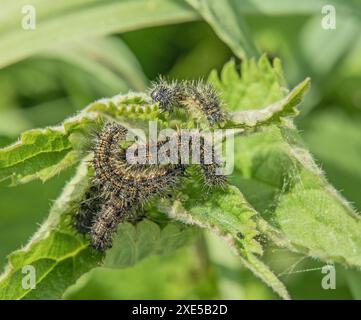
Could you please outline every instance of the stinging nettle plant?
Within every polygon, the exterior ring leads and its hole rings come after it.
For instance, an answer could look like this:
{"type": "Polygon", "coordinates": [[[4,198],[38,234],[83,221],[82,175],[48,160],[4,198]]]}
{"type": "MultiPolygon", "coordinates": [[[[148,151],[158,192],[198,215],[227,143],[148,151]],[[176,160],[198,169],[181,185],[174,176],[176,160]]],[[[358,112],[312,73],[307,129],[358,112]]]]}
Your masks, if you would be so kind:
{"type": "Polygon", "coordinates": [[[335,262],[359,268],[361,264],[361,221],[358,215],[327,181],[303,143],[292,119],[299,113],[297,108],[310,84],[310,80],[306,79],[292,90],[287,89],[280,62],[277,58],[271,63],[263,56],[258,60],[243,60],[240,72],[236,70],[234,61],[227,62],[219,76],[214,70],[207,80],[222,98],[228,116],[222,128],[235,128],[238,134],[235,140],[235,170],[226,187],[204,191],[198,181],[190,178],[169,197],[153,201],[145,207],[143,220],[121,223],[113,237],[113,246],[103,253],[89,247],[89,238],[77,232],[74,226],[74,217],[90,187],[94,171],[91,165],[88,142],[93,132],[99,129],[99,124],[109,120],[117,122],[126,127],[146,127],[149,121],[156,121],[160,127],[167,127],[173,121],[180,121],[172,112],[163,112],[157,103],[153,103],[145,93],[132,93],[99,100],[89,105],[74,117],[65,120],[59,126],[30,130],[23,133],[18,142],[0,150],[0,180],[8,180],[12,186],[38,179],[44,182],[72,166],[78,166],[75,176],[67,183],[58,199],[54,203],[47,218],[26,246],[10,254],[6,268],[0,278],[0,299],[61,298],[66,289],[82,275],[95,267],[121,268],[131,266],[149,255],[169,253],[194,240],[201,229],[206,229],[222,238],[246,266],[284,299],[290,298],[285,286],[262,260],[263,246],[259,239],[265,239],[280,247],[331,263],[335,262]],[[33,265],[37,269],[36,290],[22,288],[22,268],[27,265],[33,265]]]}

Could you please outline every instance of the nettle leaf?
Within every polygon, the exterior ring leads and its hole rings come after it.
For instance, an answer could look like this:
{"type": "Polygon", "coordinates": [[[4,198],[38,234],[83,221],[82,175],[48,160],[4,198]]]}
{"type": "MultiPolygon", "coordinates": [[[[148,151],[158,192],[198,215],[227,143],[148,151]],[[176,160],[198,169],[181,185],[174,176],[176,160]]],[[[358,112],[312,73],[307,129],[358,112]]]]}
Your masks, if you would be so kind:
{"type": "Polygon", "coordinates": [[[25,247],[10,254],[8,258],[9,262],[5,271],[0,278],[0,299],[50,299],[59,298],[68,286],[75,282],[80,275],[95,267],[100,260],[101,256],[89,248],[87,241],[72,228],[72,216],[82,198],[85,191],[88,187],[88,177],[87,168],[84,164],[79,169],[76,175],[67,185],[58,199],[54,204],[47,219],[25,247]],[[35,276],[36,290],[31,289],[25,284],[30,284],[23,279],[27,275],[26,266],[31,266],[35,268],[35,276]]]}
{"type": "Polygon", "coordinates": [[[81,112],[77,115],[64,121],[61,125],[42,129],[35,129],[24,132],[21,136],[18,142],[10,146],[0,149],[0,181],[11,179],[11,184],[14,185],[21,183],[26,183],[35,179],[40,179],[44,182],[61,172],[63,170],[79,162],[90,149],[89,137],[103,119],[107,117],[116,119],[128,127],[134,126],[138,127],[151,120],[158,121],[162,125],[162,117],[159,112],[156,104],[149,104],[144,95],[127,94],[129,95],[118,95],[111,98],[103,99],[96,101],[88,106],[81,112]]]}
{"type": "Polygon", "coordinates": [[[296,132],[287,128],[281,131],[283,137],[288,143],[287,154],[294,158],[298,168],[293,178],[294,182],[292,188],[279,199],[279,204],[274,213],[274,219],[278,226],[291,241],[304,252],[311,256],[320,258],[328,262],[337,262],[352,266],[361,267],[361,221],[360,216],[344,198],[328,182],[321,171],[317,166],[308,150],[304,146],[296,132]],[[288,206],[287,218],[285,214],[285,206],[288,206]]]}
{"type": "MultiPolygon", "coordinates": [[[[303,144],[290,119],[298,113],[296,107],[309,85],[309,78],[290,91],[286,88],[279,60],[275,60],[272,67],[264,55],[258,62],[252,59],[244,62],[241,69],[242,76],[235,70],[233,61],[224,66],[220,79],[214,71],[209,80],[221,94],[225,104],[232,113],[227,125],[239,128],[240,132],[250,128],[250,134],[236,137],[235,170],[231,181],[233,185],[221,190],[208,191],[201,188],[196,179],[187,180],[181,189],[171,197],[157,202],[157,208],[145,208],[146,219],[133,224],[127,223],[120,225],[114,237],[114,246],[104,256],[90,249],[88,239],[76,233],[72,226],[72,219],[89,185],[89,178],[92,174],[84,160],[74,178],[65,188],[51,210],[49,217],[26,246],[10,255],[8,265],[0,280],[0,298],[7,299],[34,298],[59,298],[70,284],[74,283],[80,275],[103,263],[105,267],[115,268],[131,266],[148,255],[170,252],[190,241],[198,227],[206,228],[223,238],[244,264],[286,300],[289,296],[284,286],[260,258],[263,251],[258,238],[264,234],[275,244],[331,262],[339,262],[360,267],[361,229],[359,217],[328,183],[303,144]],[[28,265],[36,267],[37,290],[24,289],[22,268],[28,265]]],[[[89,150],[89,142],[92,130],[106,119],[115,119],[127,127],[146,128],[149,120],[156,121],[162,126],[169,126],[168,120],[173,121],[172,115],[159,112],[157,104],[150,103],[147,95],[131,93],[97,101],[88,106],[76,116],[66,120],[58,127],[32,130],[25,133],[17,144],[0,150],[0,174],[1,180],[11,176],[14,183],[26,182],[34,178],[47,179],[84,158],[89,150]]]]}
{"type": "Polygon", "coordinates": [[[86,1],[82,0],[60,3],[55,6],[52,0],[36,0],[31,3],[36,9],[37,27],[36,32],[25,34],[15,21],[19,16],[19,3],[12,2],[4,4],[4,10],[7,14],[1,19],[0,24],[1,33],[0,38],[0,67],[3,67],[55,46],[61,46],[74,40],[100,36],[140,29],[151,26],[157,26],[165,24],[192,21],[198,19],[198,14],[182,1],[154,0],[150,4],[149,0],[123,0],[115,3],[111,0],[96,0],[86,1]]]}
{"type": "Polygon", "coordinates": [[[235,254],[239,256],[244,265],[259,277],[284,299],[289,299],[289,295],[283,284],[261,260],[257,256],[263,253],[260,243],[255,239],[259,234],[255,218],[257,213],[247,202],[240,191],[235,186],[229,186],[223,190],[219,190],[208,193],[200,192],[196,192],[191,186],[187,184],[180,195],[178,199],[173,202],[164,199],[159,205],[159,209],[166,213],[169,217],[190,225],[196,225],[209,230],[224,239],[235,254]],[[205,194],[200,197],[195,197],[194,194],[205,194]]]}
{"type": "Polygon", "coordinates": [[[308,78],[301,83],[297,86],[281,100],[271,104],[264,108],[257,110],[246,110],[232,113],[231,118],[232,126],[236,126],[249,127],[251,128],[271,124],[275,124],[284,122],[285,117],[292,117],[297,116],[299,112],[296,107],[301,101],[303,96],[308,89],[310,85],[310,79],[308,78]]]}
{"type": "Polygon", "coordinates": [[[148,256],[154,254],[162,254],[173,251],[181,246],[188,244],[195,234],[196,228],[187,228],[176,222],[168,221],[160,225],[147,219],[143,220],[136,225],[126,223],[119,226],[118,233],[114,235],[114,246],[104,255],[90,248],[88,239],[77,232],[73,226],[73,216],[77,210],[85,192],[89,187],[89,179],[92,173],[85,160],[80,166],[75,176],[65,187],[62,193],[53,206],[47,219],[25,247],[10,254],[8,258],[9,262],[4,272],[0,278],[0,299],[54,299],[61,298],[66,289],[71,285],[83,274],[95,267],[102,265],[113,268],[123,268],[131,266],[148,256]],[[35,268],[36,288],[32,289],[26,289],[28,269],[25,268],[30,265],[35,268]]]}
{"type": "MultiPolygon", "coordinates": [[[[291,123],[285,121],[278,126],[270,124],[252,135],[238,137],[236,141],[234,184],[238,186],[247,200],[260,214],[264,220],[259,220],[259,229],[277,244],[328,262],[339,262],[351,266],[361,267],[361,221],[359,216],[328,182],[305,147],[297,131],[291,123]]],[[[281,68],[277,59],[272,67],[263,56],[257,64],[253,59],[244,64],[240,76],[230,62],[221,73],[221,81],[214,72],[209,79],[220,91],[226,105],[232,110],[242,110],[273,104],[294,94],[291,105],[299,102],[298,97],[308,85],[307,79],[289,93],[282,84],[283,80],[281,68]]]]}
{"type": "Polygon", "coordinates": [[[236,0],[227,0],[223,1],[213,0],[186,0],[190,5],[197,10],[207,23],[209,23],[219,37],[221,39],[227,44],[238,57],[242,58],[254,56],[258,56],[259,53],[255,45],[241,14],[244,4],[236,0]]]}
{"type": "Polygon", "coordinates": [[[50,166],[57,162],[61,161],[71,150],[71,146],[70,142],[64,134],[58,130],[48,128],[46,129],[38,129],[28,131],[22,134],[19,141],[13,145],[0,150],[0,180],[12,177],[14,183],[17,181],[21,181],[22,178],[35,174],[42,169],[50,166]]]}
{"type": "Polygon", "coordinates": [[[220,77],[214,69],[207,80],[222,94],[222,97],[229,111],[238,111],[264,108],[274,103],[283,99],[289,92],[286,86],[280,61],[278,58],[274,59],[272,67],[264,54],[257,63],[255,59],[243,60],[240,72],[236,71],[234,59],[225,65],[221,72],[220,77]]]}
{"type": "Polygon", "coordinates": [[[152,103],[146,95],[142,93],[131,93],[124,95],[117,95],[111,98],[104,98],[92,103],[84,109],[83,113],[95,113],[110,119],[115,119],[123,125],[130,128],[134,127],[137,128],[147,128],[149,121],[157,121],[160,126],[164,125],[166,122],[166,114],[159,111],[158,104],[152,103]]]}
{"type": "Polygon", "coordinates": [[[172,252],[176,249],[190,243],[193,239],[197,228],[190,228],[186,227],[182,224],[172,223],[168,223],[162,228],[156,223],[148,219],[144,219],[135,225],[128,223],[120,224],[116,233],[113,238],[113,247],[107,251],[103,266],[111,268],[123,268],[132,266],[149,255],[155,255],[164,254],[172,252]]]}
{"type": "Polygon", "coordinates": [[[83,155],[79,144],[83,135],[89,134],[88,129],[89,124],[93,123],[95,119],[95,115],[87,115],[81,114],[73,118],[68,119],[60,126],[41,129],[35,129],[24,132],[18,141],[11,146],[0,149],[0,181],[11,178],[12,186],[21,183],[25,183],[37,178],[41,179],[43,182],[54,176],[64,169],[79,161],[83,155]]]}

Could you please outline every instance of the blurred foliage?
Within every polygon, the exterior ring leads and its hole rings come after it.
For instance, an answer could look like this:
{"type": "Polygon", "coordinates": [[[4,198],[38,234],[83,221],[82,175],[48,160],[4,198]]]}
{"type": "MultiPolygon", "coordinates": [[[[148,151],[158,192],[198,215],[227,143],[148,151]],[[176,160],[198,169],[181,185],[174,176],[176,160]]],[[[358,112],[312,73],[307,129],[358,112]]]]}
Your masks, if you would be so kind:
{"type": "MultiPolygon", "coordinates": [[[[39,12],[39,29],[46,37],[55,30],[59,30],[50,41],[33,43],[32,30],[21,30],[19,19],[10,19],[15,15],[19,18],[23,1],[1,0],[2,12],[0,19],[0,91],[0,146],[4,146],[16,140],[20,133],[27,129],[56,124],[98,98],[132,90],[140,90],[159,74],[166,74],[174,78],[205,78],[213,68],[219,69],[234,55],[217,34],[190,6],[179,1],[169,1],[170,6],[151,18],[148,11],[163,1],[120,1],[115,9],[112,1],[71,1],[50,5],[50,1],[32,1],[39,12]],[[86,22],[97,9],[104,15],[91,30],[86,22]],[[166,15],[176,7],[181,7],[181,13],[166,15]],[[135,17],[137,12],[141,13],[138,26],[135,17]],[[92,39],[111,32],[111,36],[92,39]],[[129,60],[133,66],[127,69],[129,60]],[[45,31],[40,30],[43,22],[45,31]]],[[[268,1],[250,0],[238,9],[243,15],[242,19],[260,52],[266,52],[271,57],[279,57],[283,61],[287,82],[293,85],[310,75],[313,80],[312,90],[297,121],[307,144],[333,185],[360,211],[361,161],[361,68],[360,1],[322,1],[308,0],[268,1]],[[324,3],[334,4],[337,11],[337,27],[334,31],[321,29],[321,8],[324,3]]],[[[195,298],[265,299],[278,298],[267,287],[246,270],[218,239],[208,235],[193,244],[169,255],[148,257],[133,268],[122,270],[97,269],[82,277],[66,294],[67,298],[115,299],[128,298],[195,298]]],[[[0,262],[4,265],[6,255],[26,242],[45,218],[52,201],[60,192],[65,182],[73,173],[72,168],[44,184],[36,181],[8,189],[0,183],[0,262]]],[[[294,298],[361,299],[361,273],[337,266],[337,290],[322,290],[321,285],[323,263],[281,250],[267,248],[267,260],[279,274],[294,298]]]]}

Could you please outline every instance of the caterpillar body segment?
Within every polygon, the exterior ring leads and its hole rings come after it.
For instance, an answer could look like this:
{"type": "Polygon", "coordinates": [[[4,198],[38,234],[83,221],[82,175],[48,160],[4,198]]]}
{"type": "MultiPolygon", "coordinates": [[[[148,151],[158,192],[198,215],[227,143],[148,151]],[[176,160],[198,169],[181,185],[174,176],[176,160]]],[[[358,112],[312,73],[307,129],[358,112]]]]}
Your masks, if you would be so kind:
{"type": "Polygon", "coordinates": [[[189,109],[195,108],[199,110],[207,119],[210,125],[212,126],[218,123],[222,123],[225,119],[225,116],[221,109],[221,102],[217,93],[211,85],[200,81],[183,81],[179,82],[175,81],[171,82],[166,82],[163,78],[159,78],[153,85],[150,92],[150,96],[154,101],[159,103],[161,109],[165,111],[170,111],[175,107],[183,107],[189,109]]]}

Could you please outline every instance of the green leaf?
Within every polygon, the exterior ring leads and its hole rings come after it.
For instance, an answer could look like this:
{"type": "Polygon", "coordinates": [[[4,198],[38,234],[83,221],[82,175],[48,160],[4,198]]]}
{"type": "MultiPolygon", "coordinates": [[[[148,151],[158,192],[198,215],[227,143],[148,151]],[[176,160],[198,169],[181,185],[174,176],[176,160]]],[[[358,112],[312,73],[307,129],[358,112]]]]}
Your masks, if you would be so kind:
{"type": "Polygon", "coordinates": [[[97,81],[101,81],[115,92],[126,92],[130,89],[134,89],[138,91],[142,91],[146,89],[147,80],[137,59],[124,43],[120,39],[108,37],[109,38],[98,38],[71,42],[65,46],[57,47],[48,51],[45,56],[48,56],[66,61],[85,70],[90,73],[95,77],[97,81]]]}
{"type": "Polygon", "coordinates": [[[281,64],[279,59],[274,59],[272,66],[264,54],[258,62],[254,59],[244,60],[241,65],[241,71],[237,72],[235,68],[235,63],[233,59],[225,65],[221,72],[220,78],[215,70],[211,72],[208,80],[220,93],[227,107],[231,111],[235,111],[259,109],[264,108],[275,102],[282,100],[288,92],[285,82],[282,69],[281,64]]]}
{"type": "Polygon", "coordinates": [[[90,151],[91,144],[88,137],[91,133],[102,120],[107,117],[116,118],[126,126],[143,124],[148,120],[159,120],[161,124],[165,117],[161,115],[156,104],[148,104],[143,95],[129,94],[131,95],[118,95],[111,98],[98,100],[92,103],[77,115],[64,121],[61,125],[54,127],[50,127],[43,129],[35,129],[24,132],[21,136],[18,142],[10,146],[0,149],[0,181],[11,178],[12,186],[21,183],[25,183],[38,178],[44,182],[62,171],[78,162],[86,153],[90,151]]]}
{"type": "Polygon", "coordinates": [[[50,167],[55,163],[62,161],[69,154],[71,147],[70,143],[66,136],[60,131],[49,128],[45,129],[37,129],[28,131],[22,134],[19,141],[13,145],[0,150],[0,180],[3,180],[12,177],[13,184],[20,181],[25,178],[35,174],[44,168],[50,167]]]}
{"type": "Polygon", "coordinates": [[[301,83],[292,90],[286,97],[281,100],[271,104],[263,109],[247,110],[238,112],[234,112],[231,117],[231,120],[235,126],[252,127],[264,125],[271,124],[281,123],[285,117],[291,117],[297,116],[299,112],[296,107],[302,100],[303,96],[309,87],[310,85],[310,79],[308,78],[301,83]]]}
{"type": "MultiPolygon", "coordinates": [[[[0,15],[0,68],[8,65],[58,45],[87,37],[101,36],[159,25],[185,22],[199,19],[199,14],[181,0],[124,0],[115,2],[110,0],[76,0],[69,2],[55,3],[50,0],[34,0],[30,3],[36,9],[36,30],[24,30],[19,27],[19,17],[21,7],[30,4],[23,0],[10,0],[3,3],[0,15]]],[[[244,51],[254,52],[254,46],[248,36],[243,22],[237,14],[257,14],[262,13],[270,15],[291,14],[318,14],[323,5],[334,4],[339,12],[350,12],[356,16],[360,16],[360,10],[357,5],[349,1],[308,0],[297,3],[279,0],[252,0],[247,2],[241,1],[233,1],[224,6],[222,1],[204,2],[201,14],[215,29],[220,37],[239,55],[244,51]],[[218,8],[226,12],[227,20],[218,15],[218,8]],[[241,46],[235,41],[241,41],[241,46]],[[236,11],[232,11],[233,5],[236,11]]],[[[195,5],[197,0],[190,0],[195,5]]]]}
{"type": "Polygon", "coordinates": [[[361,159],[361,140],[354,137],[361,136],[361,118],[353,115],[349,117],[338,109],[334,110],[329,110],[319,113],[308,120],[304,132],[304,137],[312,152],[318,159],[322,161],[322,168],[329,173],[328,177],[333,184],[338,187],[342,187],[342,193],[348,199],[353,202],[356,208],[361,209],[361,194],[356,186],[361,184],[361,169],[360,165],[361,159]],[[328,147],[331,140],[332,142],[332,148],[328,147]]]}
{"type": "MultiPolygon", "coordinates": [[[[313,77],[319,80],[327,78],[331,72],[334,73],[337,67],[337,66],[344,56],[348,54],[358,36],[361,25],[360,22],[360,17],[352,17],[352,14],[342,15],[341,12],[335,11],[337,12],[336,28],[332,30],[332,33],[327,32],[322,28],[320,28],[320,16],[314,16],[306,23],[301,32],[299,50],[313,77]],[[319,53],[322,50],[329,53],[326,57],[321,57],[319,53]]],[[[339,8],[336,5],[336,10],[339,8]]]]}
{"type": "Polygon", "coordinates": [[[54,204],[47,219],[25,247],[10,254],[8,264],[5,271],[0,278],[0,299],[50,299],[59,298],[68,286],[75,282],[78,277],[92,268],[100,261],[101,256],[88,247],[88,242],[73,229],[71,223],[71,216],[82,198],[84,193],[88,186],[87,172],[87,168],[84,164],[78,171],[77,175],[67,184],[62,194],[54,204]],[[22,286],[23,277],[26,275],[22,271],[24,267],[29,265],[33,266],[36,271],[36,290],[27,289],[22,286]]]}
{"type": "Polygon", "coordinates": [[[234,0],[227,0],[223,1],[215,0],[187,0],[188,3],[192,5],[211,26],[219,37],[221,39],[226,43],[239,58],[252,57],[258,57],[259,53],[250,35],[247,27],[241,15],[242,11],[242,5],[240,1],[234,0]]]}
{"type": "MultiPolygon", "coordinates": [[[[240,188],[247,200],[261,215],[270,225],[262,223],[262,231],[278,244],[328,262],[339,262],[351,266],[361,266],[361,221],[360,217],[326,180],[323,173],[317,166],[314,160],[302,142],[296,130],[292,124],[283,123],[280,127],[271,124],[253,135],[238,137],[235,153],[235,173],[233,181],[240,188]]],[[[249,106],[261,108],[266,104],[275,102],[287,94],[282,86],[277,81],[277,76],[281,71],[274,67],[267,72],[263,64],[250,61],[242,70],[242,78],[237,81],[236,73],[229,70],[223,71],[223,79],[230,84],[229,77],[233,76],[233,84],[230,91],[225,83],[216,83],[217,88],[225,90],[220,92],[232,110],[243,110],[249,106]],[[246,81],[251,81],[250,87],[258,88],[258,92],[248,89],[245,85],[246,81]],[[238,88],[237,94],[233,93],[238,88]]],[[[214,74],[211,79],[215,79],[214,74]]]]}
{"type": "Polygon", "coordinates": [[[155,255],[164,254],[172,252],[178,248],[183,246],[191,241],[194,234],[195,228],[186,228],[180,224],[171,223],[162,228],[156,223],[146,219],[135,225],[128,223],[120,224],[116,233],[113,238],[113,247],[106,252],[106,256],[104,260],[104,267],[117,268],[122,268],[132,266],[149,255],[155,255]]]}
{"type": "Polygon", "coordinates": [[[7,12],[7,18],[0,25],[0,68],[55,46],[74,40],[128,31],[158,25],[191,21],[199,17],[197,13],[181,1],[167,0],[142,0],[138,1],[124,0],[115,2],[110,0],[92,0],[82,1],[78,0],[54,6],[54,2],[50,0],[42,1],[38,0],[31,3],[37,12],[35,30],[23,30],[19,25],[19,17],[22,5],[29,4],[23,1],[21,5],[12,1],[3,12],[7,12]]]}
{"type": "Polygon", "coordinates": [[[241,14],[246,14],[253,15],[260,14],[277,16],[284,15],[306,15],[315,14],[319,15],[323,6],[328,5],[334,5],[339,13],[350,13],[356,16],[360,16],[360,6],[354,1],[332,0],[305,0],[301,2],[297,2],[281,0],[270,0],[266,1],[260,0],[249,0],[247,1],[239,1],[239,6],[241,14]]]}
{"type": "Polygon", "coordinates": [[[358,270],[344,270],[343,272],[345,273],[347,282],[348,282],[350,289],[352,295],[355,300],[361,300],[361,280],[360,275],[358,270]]]}
{"type": "Polygon", "coordinates": [[[221,94],[228,108],[232,110],[243,110],[241,111],[231,112],[229,122],[226,126],[232,127],[237,126],[249,128],[271,124],[279,124],[283,122],[285,117],[293,117],[297,116],[299,112],[296,107],[301,102],[304,95],[310,87],[310,79],[307,78],[293,89],[290,92],[286,87],[280,60],[275,59],[272,66],[264,54],[257,63],[255,59],[245,60],[241,66],[241,70],[242,78],[236,70],[234,60],[230,61],[223,67],[220,78],[215,70],[211,72],[208,80],[221,94]]]}
{"type": "MultiPolygon", "coordinates": [[[[9,255],[9,263],[0,278],[0,299],[56,299],[61,297],[65,290],[83,274],[97,266],[103,264],[103,255],[89,247],[89,241],[78,233],[73,226],[73,217],[86,191],[89,187],[89,177],[88,166],[85,161],[80,166],[76,175],[65,187],[62,194],[54,204],[47,219],[30,241],[24,248],[16,251],[9,255]],[[22,271],[28,264],[36,269],[36,286],[35,290],[22,288],[22,282],[25,275],[22,271]]],[[[195,233],[195,228],[187,228],[177,223],[169,222],[162,227],[149,220],[144,220],[135,225],[126,223],[119,226],[118,233],[114,235],[114,247],[107,252],[104,262],[104,267],[121,268],[128,267],[150,255],[168,253],[188,243],[193,237],[195,233]]]]}
{"type": "Polygon", "coordinates": [[[21,136],[19,141],[10,146],[0,149],[0,180],[11,178],[13,186],[19,183],[25,183],[37,178],[45,181],[52,177],[64,169],[79,161],[81,155],[81,150],[72,151],[72,147],[80,141],[76,131],[80,132],[86,128],[89,123],[89,117],[80,115],[65,121],[63,125],[56,127],[51,127],[43,129],[35,129],[24,132],[21,136]]]}
{"type": "MultiPolygon", "coordinates": [[[[239,126],[258,126],[251,134],[237,137],[235,153],[235,170],[231,182],[235,185],[206,192],[194,178],[187,182],[169,198],[158,201],[157,206],[159,211],[166,214],[168,218],[158,220],[160,212],[146,208],[146,219],[136,224],[122,223],[114,237],[114,247],[105,254],[105,266],[115,268],[130,266],[150,255],[170,252],[187,243],[196,229],[178,224],[194,225],[207,229],[221,237],[238,256],[243,263],[284,299],[290,298],[285,287],[261,259],[263,249],[259,241],[264,234],[277,245],[330,262],[340,262],[350,266],[361,266],[361,225],[359,217],[326,180],[302,142],[291,120],[283,121],[285,117],[295,116],[297,106],[309,85],[308,78],[290,92],[286,87],[279,59],[274,61],[272,66],[264,55],[257,63],[254,59],[245,61],[241,69],[241,75],[234,69],[234,61],[226,65],[220,77],[213,71],[209,80],[221,94],[225,105],[235,114],[239,126]],[[180,221],[174,224],[171,219],[180,221]]],[[[75,232],[72,227],[72,218],[89,184],[88,180],[91,174],[83,162],[75,179],[66,186],[62,195],[54,205],[48,219],[26,247],[10,255],[8,267],[0,280],[0,298],[58,298],[80,275],[103,261],[101,256],[88,248],[88,240],[75,232]],[[36,290],[24,290],[21,286],[22,275],[21,268],[29,264],[34,265],[38,273],[36,290]]],[[[58,127],[26,132],[24,142],[2,150],[0,170],[12,166],[19,176],[15,180],[24,182],[34,177],[47,178],[59,172],[69,164],[85,156],[91,128],[105,119],[115,119],[127,127],[145,127],[148,120],[155,120],[162,126],[169,126],[170,115],[159,112],[157,104],[150,104],[147,95],[133,93],[99,100],[91,104],[76,116],[66,120],[58,127]],[[30,171],[32,161],[45,153],[49,160],[30,171]],[[68,151],[62,158],[54,158],[58,149],[68,151]]]]}
{"type": "Polygon", "coordinates": [[[190,225],[197,225],[211,231],[219,236],[226,241],[226,242],[240,258],[244,265],[259,277],[284,299],[290,299],[286,289],[282,283],[272,272],[256,255],[261,255],[263,251],[261,246],[255,238],[259,234],[256,223],[254,219],[257,212],[247,203],[242,194],[237,188],[230,186],[222,190],[215,191],[202,197],[195,197],[194,194],[203,194],[195,191],[187,184],[178,199],[171,203],[165,199],[159,204],[159,209],[166,213],[169,217],[190,225]]]}
{"type": "Polygon", "coordinates": [[[213,268],[207,264],[202,264],[203,261],[201,256],[195,255],[196,244],[176,251],[168,255],[154,256],[147,258],[133,267],[122,269],[98,268],[93,270],[79,280],[76,285],[68,289],[64,296],[65,299],[88,299],[92,300],[97,299],[108,299],[112,300],[127,299],[203,299],[216,299],[220,298],[218,292],[218,284],[214,276],[213,268]]]}

